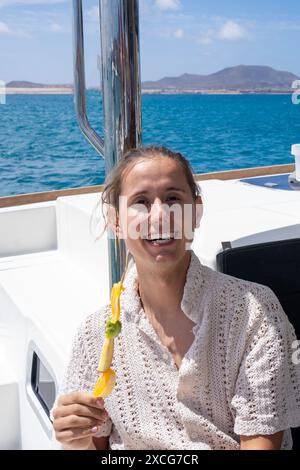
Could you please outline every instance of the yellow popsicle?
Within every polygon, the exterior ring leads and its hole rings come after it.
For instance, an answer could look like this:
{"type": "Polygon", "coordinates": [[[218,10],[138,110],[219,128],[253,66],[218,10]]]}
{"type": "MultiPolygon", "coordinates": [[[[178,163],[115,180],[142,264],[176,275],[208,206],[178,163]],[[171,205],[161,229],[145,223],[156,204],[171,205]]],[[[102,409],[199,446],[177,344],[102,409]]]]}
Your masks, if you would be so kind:
{"type": "Polygon", "coordinates": [[[108,370],[111,366],[112,358],[113,358],[114,346],[114,339],[105,338],[105,340],[102,349],[97,370],[102,373],[108,370]]]}
{"type": "Polygon", "coordinates": [[[102,373],[102,374],[99,378],[93,390],[93,395],[97,397],[106,398],[112,391],[115,385],[116,381],[116,375],[114,370],[109,368],[106,372],[102,373]]]}
{"type": "Polygon", "coordinates": [[[105,398],[112,392],[116,382],[116,373],[111,367],[114,349],[114,338],[121,332],[120,311],[120,297],[124,287],[122,281],[124,276],[122,276],[121,281],[113,285],[111,293],[111,306],[112,316],[107,320],[106,327],[105,338],[100,357],[98,367],[98,371],[102,373],[97,382],[92,392],[94,396],[105,398]]]}
{"type": "Polygon", "coordinates": [[[122,282],[121,281],[119,282],[114,284],[111,293],[111,297],[112,317],[112,322],[115,323],[119,320],[120,316],[120,298],[121,294],[124,289],[122,282]]]}

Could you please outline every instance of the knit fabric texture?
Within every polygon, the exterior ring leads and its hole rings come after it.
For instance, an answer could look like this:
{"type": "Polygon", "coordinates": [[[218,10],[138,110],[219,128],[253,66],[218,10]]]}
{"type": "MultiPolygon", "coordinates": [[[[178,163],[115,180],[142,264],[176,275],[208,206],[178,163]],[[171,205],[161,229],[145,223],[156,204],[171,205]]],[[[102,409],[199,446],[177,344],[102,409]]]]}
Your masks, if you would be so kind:
{"type": "MultiPolygon", "coordinates": [[[[191,249],[191,258],[186,277],[181,305],[182,312],[196,324],[192,330],[195,337],[178,370],[171,352],[161,342],[142,307],[138,292],[136,264],[132,261],[124,281],[125,290],[121,293],[121,311],[122,331],[115,341],[115,348],[112,366],[117,375],[117,383],[111,394],[104,401],[109,417],[97,436],[109,436],[109,445],[112,450],[135,449],[176,450],[221,449],[238,450],[240,446],[239,435],[269,435],[284,430],[281,449],[292,449],[292,440],[290,428],[300,426],[300,366],[295,359],[295,332],[278,299],[270,288],[260,284],[243,280],[215,271],[202,263],[191,249]]],[[[58,395],[76,391],[91,392],[99,376],[97,366],[104,339],[106,321],[111,314],[111,305],[107,305],[88,315],[80,325],[74,338],[70,357],[58,395]]]]}

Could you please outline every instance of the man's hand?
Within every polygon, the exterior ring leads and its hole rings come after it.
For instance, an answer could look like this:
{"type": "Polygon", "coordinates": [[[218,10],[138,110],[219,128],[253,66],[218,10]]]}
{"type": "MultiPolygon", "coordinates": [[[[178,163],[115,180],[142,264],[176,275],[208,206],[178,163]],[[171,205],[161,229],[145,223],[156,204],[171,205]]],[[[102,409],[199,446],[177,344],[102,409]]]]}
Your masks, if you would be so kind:
{"type": "Polygon", "coordinates": [[[97,398],[89,394],[81,392],[72,392],[72,393],[60,396],[58,402],[57,406],[53,411],[53,425],[55,432],[55,436],[58,441],[63,444],[64,449],[81,450],[97,450],[93,438],[99,430],[101,426],[107,419],[108,415],[104,407],[104,402],[102,398],[97,398]]]}

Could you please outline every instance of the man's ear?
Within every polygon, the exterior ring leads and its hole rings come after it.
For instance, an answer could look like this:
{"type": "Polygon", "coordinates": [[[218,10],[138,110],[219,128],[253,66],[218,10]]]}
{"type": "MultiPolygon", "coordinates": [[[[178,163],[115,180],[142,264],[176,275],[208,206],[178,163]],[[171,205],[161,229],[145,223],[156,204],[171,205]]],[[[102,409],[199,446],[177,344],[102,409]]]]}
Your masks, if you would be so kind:
{"type": "Polygon", "coordinates": [[[113,232],[115,236],[118,236],[119,234],[119,220],[117,211],[114,207],[110,206],[108,206],[106,210],[107,225],[113,232]]]}
{"type": "Polygon", "coordinates": [[[107,223],[108,227],[112,230],[116,238],[121,239],[123,238],[122,233],[123,235],[122,229],[120,223],[118,211],[113,207],[110,206],[107,210],[106,216],[107,218],[107,223]]]}
{"type": "Polygon", "coordinates": [[[196,199],[195,204],[196,202],[196,228],[199,228],[201,219],[202,219],[203,213],[203,204],[201,196],[198,196],[196,199]]]}

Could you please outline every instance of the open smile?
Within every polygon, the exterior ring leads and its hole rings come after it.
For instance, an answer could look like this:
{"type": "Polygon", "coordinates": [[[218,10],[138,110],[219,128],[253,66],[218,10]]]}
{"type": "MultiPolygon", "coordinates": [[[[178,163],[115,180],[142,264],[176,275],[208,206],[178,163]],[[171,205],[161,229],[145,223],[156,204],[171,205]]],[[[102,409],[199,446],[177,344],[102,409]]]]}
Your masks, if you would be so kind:
{"type": "Polygon", "coordinates": [[[159,235],[157,236],[153,235],[143,239],[149,245],[153,247],[164,247],[173,245],[176,241],[175,236],[174,234],[164,234],[160,236],[159,235]]]}

